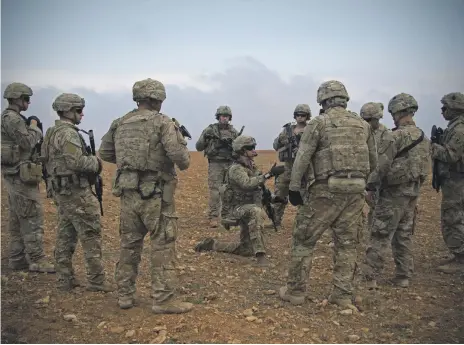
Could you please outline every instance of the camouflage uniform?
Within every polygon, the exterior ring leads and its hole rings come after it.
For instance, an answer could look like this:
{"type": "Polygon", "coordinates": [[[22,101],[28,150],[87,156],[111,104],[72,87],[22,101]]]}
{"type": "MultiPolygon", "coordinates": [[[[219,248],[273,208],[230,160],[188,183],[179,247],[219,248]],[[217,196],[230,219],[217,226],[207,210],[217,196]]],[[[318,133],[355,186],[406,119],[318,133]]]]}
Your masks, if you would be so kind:
{"type": "Polygon", "coordinates": [[[398,94],[389,101],[388,110],[392,115],[398,127],[392,131],[392,142],[385,148],[384,156],[390,167],[377,177],[377,184],[380,188],[379,198],[375,209],[371,231],[370,243],[366,252],[366,260],[365,275],[373,288],[376,284],[376,278],[381,274],[386,256],[386,252],[390,241],[396,268],[396,275],[393,283],[406,288],[413,272],[412,237],[414,230],[417,208],[416,208],[421,186],[427,177],[430,164],[430,143],[421,130],[417,127],[412,119],[402,118],[414,115],[418,108],[416,100],[408,94],[398,94]]]}
{"type": "Polygon", "coordinates": [[[444,96],[441,101],[443,105],[442,111],[445,119],[449,121],[448,127],[445,131],[439,144],[432,144],[432,159],[436,159],[439,163],[439,179],[441,182],[442,196],[441,213],[441,226],[444,241],[452,254],[454,254],[454,259],[449,263],[438,267],[438,270],[447,273],[453,273],[459,271],[464,271],[464,94],[460,93],[451,93],[444,96]]]}
{"type": "MultiPolygon", "coordinates": [[[[196,144],[196,151],[203,151],[208,160],[208,173],[209,201],[209,212],[208,216],[211,221],[211,226],[216,227],[218,218],[221,214],[221,206],[227,207],[227,205],[222,205],[220,194],[220,188],[223,183],[225,173],[232,161],[232,148],[231,143],[239,134],[231,124],[224,124],[216,123],[210,125],[203,130],[196,144]]],[[[228,116],[232,119],[232,113],[229,106],[219,106],[215,114],[217,121],[221,115],[228,116]]],[[[227,209],[225,212],[228,213],[227,209]]]]}
{"type": "Polygon", "coordinates": [[[135,82],[133,89],[133,99],[140,107],[113,121],[109,130],[103,137],[99,152],[102,159],[108,162],[116,164],[117,169],[113,182],[113,194],[121,199],[120,229],[121,247],[120,257],[116,267],[115,277],[118,285],[119,303],[120,309],[132,308],[136,289],[136,281],[145,236],[149,233],[151,249],[150,258],[151,282],[154,300],[152,311],[156,313],[178,313],[190,311],[193,304],[175,301],[176,276],[175,269],[175,248],[177,233],[174,199],[174,193],[177,182],[175,164],[182,170],[189,169],[190,159],[187,144],[178,128],[170,117],[159,112],[162,103],[166,98],[165,86],[160,82],[149,78],[135,82]]]}
{"type": "MultiPolygon", "coordinates": [[[[285,173],[275,179],[275,194],[285,200],[288,196],[290,179],[293,163],[298,149],[298,145],[301,137],[301,133],[296,134],[295,132],[296,124],[287,123],[282,131],[274,141],[273,146],[274,150],[279,151],[279,160],[285,163],[285,173]],[[289,156],[289,145],[292,152],[292,156],[289,156]],[[288,127],[292,135],[290,138],[288,134],[288,127]]],[[[310,120],[311,116],[310,106],[306,104],[298,104],[294,111],[294,118],[296,119],[297,115],[302,114],[306,116],[306,121],[310,120]]],[[[281,226],[282,219],[288,202],[275,204],[276,225],[281,226]]],[[[306,127],[306,122],[305,122],[302,128],[306,127]]]]}
{"type": "MultiPolygon", "coordinates": [[[[366,122],[370,123],[373,131],[376,142],[378,154],[378,166],[374,172],[368,177],[368,187],[371,182],[376,180],[380,169],[380,173],[383,175],[385,171],[389,168],[388,159],[385,159],[384,151],[390,144],[392,140],[391,133],[386,126],[377,122],[383,117],[384,105],[381,103],[370,102],[363,105],[360,112],[360,115],[366,122]]],[[[369,227],[372,223],[373,214],[378,197],[377,193],[370,204],[369,202],[369,210],[367,222],[369,227]]]]}
{"type": "Polygon", "coordinates": [[[329,301],[342,306],[350,306],[353,292],[352,281],[355,275],[359,224],[364,203],[364,194],[367,177],[377,164],[377,157],[375,141],[370,126],[356,114],[345,109],[350,98],[343,84],[337,81],[327,81],[318,88],[317,102],[322,105],[324,112],[309,122],[302,137],[291,175],[289,198],[292,205],[299,205],[293,228],[292,251],[287,283],[279,292],[281,299],[296,304],[304,303],[306,292],[306,281],[310,273],[314,249],[319,238],[329,228],[333,230],[334,246],[334,263],[333,282],[334,288],[329,301]],[[302,179],[309,169],[314,173],[315,181],[309,188],[303,201],[300,192],[302,179]]]}
{"type": "Polygon", "coordinates": [[[46,260],[43,248],[43,210],[40,197],[39,186],[42,173],[40,164],[37,160],[37,144],[42,140],[42,130],[36,125],[42,125],[35,116],[27,119],[19,112],[27,109],[31,97],[33,93],[29,87],[20,83],[12,83],[5,88],[3,97],[9,101],[9,107],[3,111],[1,117],[1,168],[4,182],[8,196],[8,230],[10,235],[9,252],[9,267],[14,270],[27,269],[40,272],[54,272],[54,266],[46,260]],[[37,120],[37,124],[31,121],[31,119],[37,120]]]}
{"type": "Polygon", "coordinates": [[[55,253],[55,261],[57,273],[58,289],[69,290],[78,285],[74,275],[72,260],[78,240],[80,241],[83,249],[88,283],[87,290],[92,291],[112,292],[112,287],[105,283],[105,272],[102,264],[101,233],[99,206],[91,188],[95,180],[96,175],[100,173],[102,168],[101,161],[95,156],[89,155],[85,141],[76,125],[80,123],[82,111],[85,106],[85,100],[76,94],[64,93],[56,98],[53,104],[53,109],[60,115],[60,120],[55,120],[55,125],[47,130],[42,148],[42,155],[45,161],[53,196],[58,212],[58,228],[56,236],[55,253]]]}
{"type": "Polygon", "coordinates": [[[265,257],[265,247],[262,232],[266,215],[262,207],[262,189],[266,180],[273,176],[283,173],[284,167],[273,167],[269,173],[265,174],[261,174],[255,165],[253,159],[246,155],[245,151],[252,152],[256,156],[255,150],[256,143],[254,138],[242,135],[236,138],[233,142],[233,151],[239,155],[237,160],[231,165],[227,171],[225,181],[224,201],[230,208],[228,219],[236,222],[240,227],[240,238],[239,242],[223,242],[210,238],[205,239],[196,245],[195,251],[206,251],[210,250],[235,254],[245,256],[256,256],[259,264],[267,265],[267,261],[265,257]]]}

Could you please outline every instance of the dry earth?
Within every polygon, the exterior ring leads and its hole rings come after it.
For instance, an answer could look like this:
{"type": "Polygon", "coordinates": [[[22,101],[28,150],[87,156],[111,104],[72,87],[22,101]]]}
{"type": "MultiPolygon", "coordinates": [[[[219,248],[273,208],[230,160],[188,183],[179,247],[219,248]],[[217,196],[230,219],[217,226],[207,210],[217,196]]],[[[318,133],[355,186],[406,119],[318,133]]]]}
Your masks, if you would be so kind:
{"type": "MultiPolygon", "coordinates": [[[[190,169],[179,174],[180,183],[176,197],[181,231],[178,246],[179,293],[182,298],[195,304],[195,309],[189,314],[165,316],[151,314],[147,251],[144,252],[137,283],[139,306],[127,311],[118,309],[116,293],[90,293],[79,287],[72,293],[58,292],[55,287],[55,275],[14,272],[8,269],[7,250],[8,246],[6,194],[2,191],[2,262],[1,266],[2,328],[2,343],[145,343],[156,342],[177,343],[332,343],[358,342],[363,343],[462,343],[464,339],[464,285],[462,277],[437,273],[434,269],[448,254],[441,237],[439,222],[440,196],[427,185],[421,196],[419,222],[414,236],[416,269],[412,286],[408,289],[397,289],[387,283],[392,273],[392,263],[388,267],[381,288],[378,292],[360,291],[364,296],[364,311],[344,316],[336,306],[324,304],[331,290],[332,249],[328,244],[327,237],[321,240],[316,251],[310,279],[309,301],[303,306],[296,307],[280,301],[275,291],[285,283],[291,238],[291,226],[296,210],[289,206],[284,221],[284,229],[278,233],[268,229],[265,235],[272,265],[269,269],[255,268],[250,259],[217,253],[198,254],[193,251],[194,243],[206,236],[233,238],[238,236],[237,230],[220,231],[207,228],[207,163],[201,154],[194,152],[190,169]],[[252,308],[253,317],[247,319],[243,312],[252,308]],[[66,314],[73,314],[76,318],[73,322],[64,319],[66,314]]],[[[108,278],[112,281],[119,250],[118,230],[119,202],[110,192],[111,177],[114,170],[114,165],[105,165],[104,176],[105,185],[104,204],[105,215],[102,219],[104,262],[108,278]]],[[[45,246],[47,255],[52,255],[56,228],[56,210],[51,200],[44,198],[45,218],[45,246]]],[[[79,280],[86,281],[80,244],[74,258],[74,264],[79,280]]],[[[257,163],[266,170],[275,159],[275,152],[261,151],[257,163]]]]}

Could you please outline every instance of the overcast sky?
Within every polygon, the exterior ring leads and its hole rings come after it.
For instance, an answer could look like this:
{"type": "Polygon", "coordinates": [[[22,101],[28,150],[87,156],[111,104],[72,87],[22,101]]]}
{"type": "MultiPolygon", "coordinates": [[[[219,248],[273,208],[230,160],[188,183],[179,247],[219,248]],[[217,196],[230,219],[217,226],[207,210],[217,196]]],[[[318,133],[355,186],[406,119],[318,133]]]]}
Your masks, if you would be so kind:
{"type": "MultiPolygon", "coordinates": [[[[9,81],[23,82],[34,88],[34,95],[30,109],[25,115],[37,115],[49,126],[56,117],[51,108],[52,100],[61,92],[78,92],[87,102],[82,128],[94,128],[98,141],[114,119],[123,115],[134,107],[131,92],[133,82],[149,77],[162,81],[167,86],[167,98],[162,111],[186,124],[194,138],[188,146],[193,149],[201,130],[214,120],[214,112],[219,105],[228,104],[232,107],[234,127],[246,126],[245,133],[256,136],[259,148],[271,148],[273,140],[285,123],[292,120],[293,108],[299,103],[308,103],[316,116],[319,107],[316,102],[316,90],[324,80],[337,79],[344,82],[351,97],[348,108],[359,113],[362,104],[369,101],[380,101],[387,105],[390,98],[400,92],[410,93],[419,101],[417,122],[429,135],[431,123],[444,124],[440,114],[440,99],[445,93],[464,90],[464,0],[377,0],[287,1],[231,0],[227,1],[185,0],[85,0],[75,1],[53,0],[3,0],[1,7],[1,35],[2,91],[9,81]]],[[[391,116],[385,111],[384,124],[392,126],[391,116]]]]}

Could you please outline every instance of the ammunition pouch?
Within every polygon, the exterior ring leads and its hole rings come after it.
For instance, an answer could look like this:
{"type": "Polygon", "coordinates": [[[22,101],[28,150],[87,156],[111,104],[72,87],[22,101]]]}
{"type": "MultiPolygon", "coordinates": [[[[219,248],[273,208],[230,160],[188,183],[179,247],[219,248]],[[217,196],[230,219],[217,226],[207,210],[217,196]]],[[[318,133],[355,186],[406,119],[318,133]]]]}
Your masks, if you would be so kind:
{"type": "Polygon", "coordinates": [[[2,142],[1,145],[1,165],[9,166],[13,166],[19,163],[20,161],[20,152],[19,145],[12,143],[6,143],[2,142]]]}
{"type": "Polygon", "coordinates": [[[24,161],[26,162],[22,162],[19,166],[19,173],[20,179],[23,183],[30,184],[39,184],[42,178],[42,167],[40,164],[36,164],[30,161],[24,161]]]}

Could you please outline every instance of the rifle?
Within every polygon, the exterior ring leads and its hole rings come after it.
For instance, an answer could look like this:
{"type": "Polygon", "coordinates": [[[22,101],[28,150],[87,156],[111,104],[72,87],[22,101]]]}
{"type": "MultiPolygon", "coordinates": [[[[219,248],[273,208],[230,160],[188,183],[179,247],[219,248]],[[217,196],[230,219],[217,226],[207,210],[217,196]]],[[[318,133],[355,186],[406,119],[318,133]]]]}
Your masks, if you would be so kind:
{"type": "Polygon", "coordinates": [[[294,159],[296,155],[295,151],[294,153],[295,148],[297,148],[299,144],[299,138],[296,138],[296,137],[293,132],[292,128],[291,123],[287,123],[287,124],[283,126],[285,128],[287,137],[289,142],[288,143],[284,148],[284,149],[279,150],[279,160],[282,162],[290,161],[294,159]]]}
{"type": "MultiPolygon", "coordinates": [[[[211,135],[213,136],[208,135],[209,138],[216,139],[220,141],[220,142],[224,144],[232,150],[232,143],[234,139],[230,138],[221,138],[217,135],[211,135]]],[[[239,136],[243,133],[245,126],[242,126],[240,131],[238,133],[237,137],[239,136]]],[[[206,156],[206,153],[205,154],[206,156]]]]}
{"type": "Polygon", "coordinates": [[[272,222],[275,231],[278,232],[276,224],[275,213],[274,209],[271,204],[274,203],[282,203],[286,201],[284,200],[279,197],[272,194],[270,190],[263,184],[261,188],[263,192],[262,197],[262,201],[263,207],[268,217],[272,222]]]}
{"type": "Polygon", "coordinates": [[[46,189],[46,198],[50,198],[51,196],[49,192],[48,185],[48,174],[45,163],[45,158],[41,156],[41,147],[43,143],[43,136],[38,143],[36,145],[33,152],[37,152],[40,156],[36,160],[41,163],[42,167],[42,179],[44,180],[46,189]]]}
{"type": "Polygon", "coordinates": [[[179,127],[180,133],[184,136],[182,137],[187,137],[190,141],[192,138],[192,136],[191,135],[184,125],[180,125],[180,123],[174,118],[172,118],[172,121],[179,127]]]}
{"type": "MultiPolygon", "coordinates": [[[[101,176],[98,174],[96,174],[95,181],[95,194],[92,190],[92,192],[96,197],[99,203],[101,216],[105,215],[104,214],[103,211],[102,200],[103,188],[103,184],[101,176]]],[[[89,130],[88,132],[81,129],[79,130],[85,133],[89,136],[90,146],[91,147],[86,147],[87,152],[92,155],[96,156],[95,142],[94,137],[93,130],[89,130]]]]}
{"type": "MultiPolygon", "coordinates": [[[[433,169],[432,182],[432,186],[438,193],[439,191],[441,186],[441,182],[439,176],[439,162],[436,158],[435,160],[434,158],[432,167],[433,169]]],[[[436,144],[440,144],[443,133],[444,133],[442,128],[438,127],[435,125],[432,126],[431,135],[431,142],[436,144]]]]}

